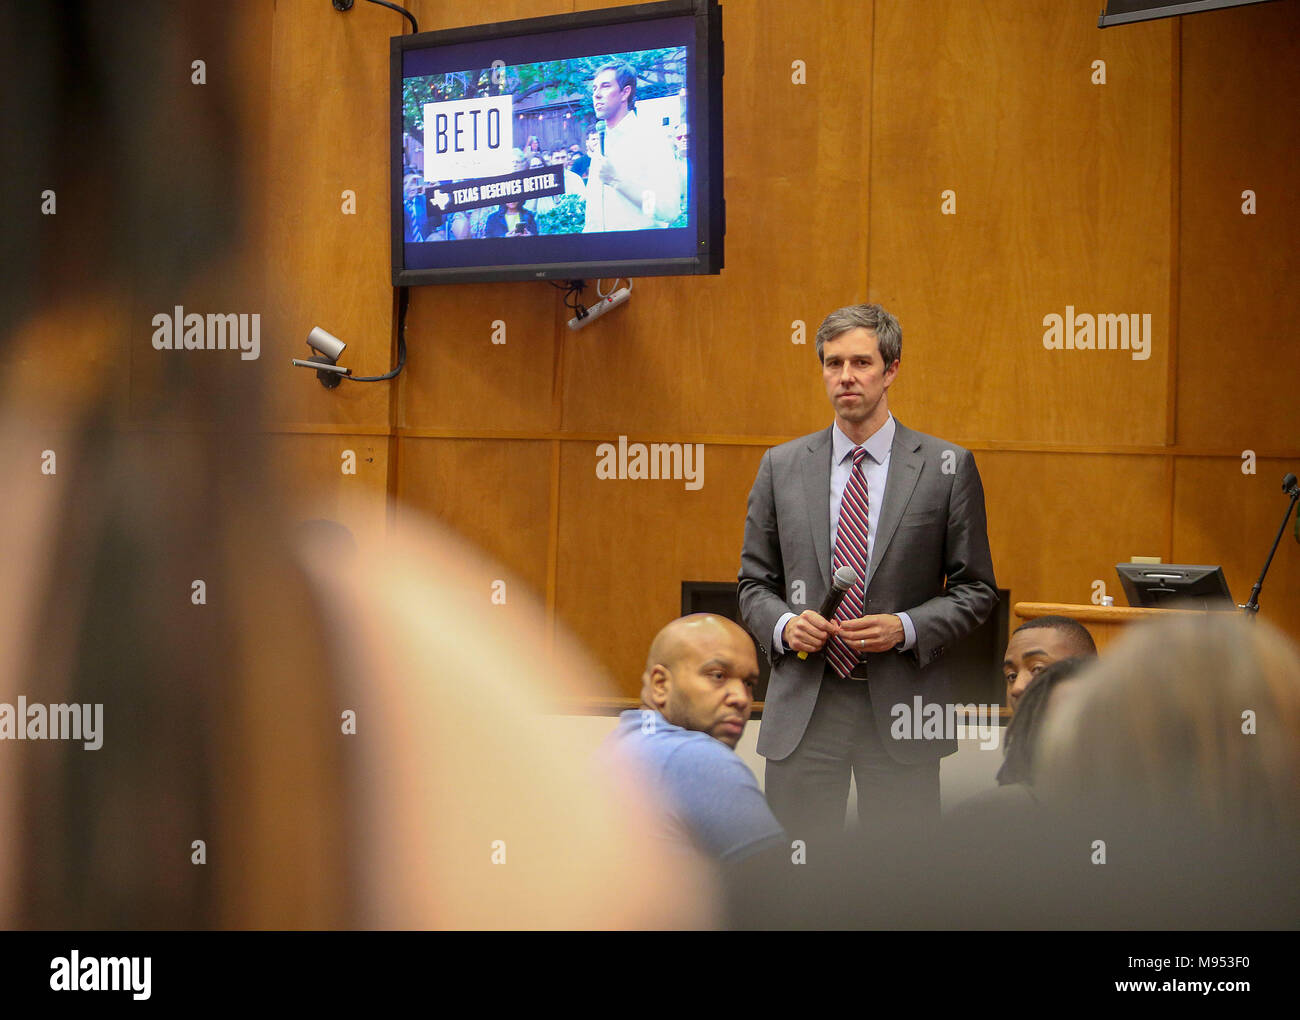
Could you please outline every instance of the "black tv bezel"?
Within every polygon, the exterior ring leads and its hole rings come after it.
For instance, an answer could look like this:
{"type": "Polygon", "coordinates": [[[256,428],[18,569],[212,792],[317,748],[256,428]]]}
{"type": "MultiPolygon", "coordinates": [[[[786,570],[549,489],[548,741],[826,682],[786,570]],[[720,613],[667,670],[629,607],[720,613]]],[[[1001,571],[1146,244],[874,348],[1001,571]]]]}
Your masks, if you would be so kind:
{"type": "Polygon", "coordinates": [[[1177,603],[1203,603],[1206,611],[1231,611],[1237,608],[1232,596],[1221,565],[1212,564],[1118,563],[1116,569],[1123,589],[1132,608],[1188,608],[1177,603]],[[1190,595],[1177,591],[1166,599],[1153,600],[1147,597],[1149,589],[1143,574],[1165,572],[1181,575],[1180,580],[1188,586],[1209,580],[1217,590],[1214,595],[1190,595]]]}
{"type": "Polygon", "coordinates": [[[461,283],[717,274],[724,267],[725,201],[723,194],[722,141],[722,105],[723,49],[719,0],[662,0],[651,3],[396,36],[390,40],[390,227],[393,286],[398,287],[461,283]],[[695,66],[689,81],[692,114],[703,112],[706,123],[702,130],[692,123],[692,142],[698,154],[694,166],[697,192],[705,199],[698,204],[696,221],[698,254],[692,256],[610,261],[580,261],[509,265],[411,269],[405,268],[402,211],[395,197],[402,194],[402,57],[407,50],[582,28],[597,28],[686,15],[695,18],[695,66]]]}

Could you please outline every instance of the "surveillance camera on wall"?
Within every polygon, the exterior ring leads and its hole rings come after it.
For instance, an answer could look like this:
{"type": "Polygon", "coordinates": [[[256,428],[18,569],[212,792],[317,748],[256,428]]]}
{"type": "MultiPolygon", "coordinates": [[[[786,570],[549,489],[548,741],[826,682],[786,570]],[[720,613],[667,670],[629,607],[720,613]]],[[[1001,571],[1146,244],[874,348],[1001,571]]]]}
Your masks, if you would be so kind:
{"type": "Polygon", "coordinates": [[[338,366],[337,362],[347,345],[336,337],[319,327],[313,327],[307,339],[307,344],[319,354],[307,359],[292,359],[292,365],[316,369],[319,381],[327,388],[336,388],[342,377],[351,374],[350,369],[338,366]]]}
{"type": "Polygon", "coordinates": [[[307,339],[308,345],[333,363],[336,363],[347,345],[321,327],[317,326],[312,329],[307,339]]]}

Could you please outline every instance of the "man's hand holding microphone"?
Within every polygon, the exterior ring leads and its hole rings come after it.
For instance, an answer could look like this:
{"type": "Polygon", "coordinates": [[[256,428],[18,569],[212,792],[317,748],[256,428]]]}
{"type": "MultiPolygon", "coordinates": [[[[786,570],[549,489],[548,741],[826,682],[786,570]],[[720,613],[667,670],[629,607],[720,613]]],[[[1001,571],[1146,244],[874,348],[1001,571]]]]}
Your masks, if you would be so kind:
{"type": "Polygon", "coordinates": [[[782,633],[782,640],[787,648],[797,652],[800,659],[806,659],[809,654],[821,651],[829,639],[837,633],[852,648],[860,652],[878,652],[891,650],[904,640],[904,630],[900,618],[893,614],[880,614],[842,621],[835,620],[834,616],[845,595],[858,581],[857,572],[848,565],[839,568],[832,579],[832,585],[818,611],[808,610],[788,621],[782,633]]]}

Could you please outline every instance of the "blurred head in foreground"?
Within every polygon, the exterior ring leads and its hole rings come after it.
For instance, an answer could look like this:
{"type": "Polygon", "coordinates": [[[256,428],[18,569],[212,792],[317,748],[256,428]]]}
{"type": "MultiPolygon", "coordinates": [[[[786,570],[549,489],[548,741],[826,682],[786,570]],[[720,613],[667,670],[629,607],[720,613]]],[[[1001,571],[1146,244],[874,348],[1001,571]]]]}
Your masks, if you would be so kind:
{"type": "Polygon", "coordinates": [[[159,350],[150,344],[150,316],[180,306],[192,313],[252,312],[306,335],[306,312],[268,294],[268,255],[291,239],[258,214],[278,197],[260,145],[279,145],[265,100],[273,28],[293,33],[295,17],[269,5],[70,2],[15,5],[0,46],[11,87],[0,91],[4,170],[0,336],[0,474],[7,484],[0,515],[0,706],[0,724],[24,735],[0,744],[0,927],[61,929],[654,927],[709,924],[709,885],[685,864],[670,876],[655,871],[644,791],[612,768],[596,776],[543,718],[570,682],[599,690],[599,672],[521,587],[512,592],[508,627],[488,596],[501,573],[462,539],[402,511],[400,528],[366,524],[387,515],[382,476],[369,510],[347,516],[350,529],[294,523],[340,512],[338,437],[304,434],[272,439],[262,382],[312,420],[328,420],[355,391],[328,393],[279,357],[248,361],[220,350],[159,350]],[[55,706],[99,706],[93,741],[51,738],[55,706]],[[202,53],[208,83],[190,84],[189,60],[202,53]]]}
{"type": "Polygon", "coordinates": [[[1213,831],[1281,832],[1300,824],[1300,659],[1294,644],[1266,621],[1245,619],[1234,613],[1211,613],[1165,618],[1136,627],[1101,658],[1085,684],[1072,684],[1058,692],[1040,744],[1039,787],[1045,795],[1111,813],[1117,811],[1152,825],[1197,824],[1213,831]]]}

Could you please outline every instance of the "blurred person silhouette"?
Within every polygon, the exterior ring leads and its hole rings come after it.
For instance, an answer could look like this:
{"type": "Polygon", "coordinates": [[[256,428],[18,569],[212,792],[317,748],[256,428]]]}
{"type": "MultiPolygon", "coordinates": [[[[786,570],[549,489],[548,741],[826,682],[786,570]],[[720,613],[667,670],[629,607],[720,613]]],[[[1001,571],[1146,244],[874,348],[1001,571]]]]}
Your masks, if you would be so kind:
{"type": "Polygon", "coordinates": [[[464,213],[456,213],[451,217],[449,229],[450,239],[457,240],[469,239],[472,235],[470,220],[464,213]]]}
{"type": "Polygon", "coordinates": [[[1293,928],[1300,913],[1300,866],[1293,848],[1300,831],[1300,652],[1271,624],[1223,612],[1162,618],[1135,626],[1069,680],[1058,675],[1073,668],[1065,659],[1041,672],[1021,698],[1019,744],[1029,723],[1029,770],[1036,806],[1028,810],[969,810],[969,800],[948,816],[940,840],[902,839],[876,847],[867,861],[842,852],[787,871],[782,889],[750,898],[736,923],[745,927],[1104,929],[1216,929],[1293,928]]]}
{"type": "Polygon", "coordinates": [[[689,189],[689,128],[687,123],[683,118],[673,127],[671,137],[673,144],[674,160],[678,176],[682,210],[689,209],[690,194],[689,189]]]}
{"type": "Polygon", "coordinates": [[[1164,618],[1134,628],[1106,653],[1087,683],[1060,690],[1039,746],[1043,787],[1057,797],[1131,811],[1154,823],[1192,821],[1211,830],[1239,831],[1241,827],[1281,832],[1300,824],[1300,658],[1293,643],[1265,620],[1248,621],[1233,613],[1210,613],[1164,618]]]}
{"type": "Polygon", "coordinates": [[[549,166],[556,168],[564,184],[564,191],[559,195],[547,195],[532,201],[531,208],[536,216],[544,216],[556,208],[558,200],[568,195],[575,195],[585,200],[585,186],[581,178],[568,167],[568,153],[562,146],[553,151],[549,166]]]}
{"type": "Polygon", "coordinates": [[[431,235],[441,222],[441,217],[437,215],[436,207],[431,206],[418,174],[410,173],[405,176],[403,185],[404,191],[403,211],[404,221],[404,240],[408,242],[421,242],[431,239],[431,235]]]}
{"type": "Polygon", "coordinates": [[[1080,913],[1110,925],[1292,927],[1300,913],[1300,872],[1293,846],[1300,831],[1300,656],[1295,645],[1271,624],[1229,612],[1168,616],[1131,628],[1087,674],[1087,682],[1064,684],[1052,697],[1052,708],[1034,753],[1035,792],[1076,849],[1086,840],[1106,842],[1106,868],[1095,868],[1072,889],[1080,913]]]}
{"type": "Polygon", "coordinates": [[[589,182],[589,175],[593,156],[599,156],[600,150],[601,137],[599,129],[593,126],[586,131],[583,137],[583,147],[574,146],[572,151],[577,150],[571,168],[582,180],[585,187],[589,182]]]}
{"type": "MultiPolygon", "coordinates": [[[[538,718],[572,678],[601,679],[589,660],[561,633],[553,641],[541,606],[518,591],[509,631],[465,592],[487,591],[500,570],[440,527],[405,523],[352,549],[334,527],[292,528],[304,514],[264,432],[263,360],[150,347],[149,316],[157,309],[265,310],[268,321],[299,329],[299,317],[267,291],[260,153],[265,7],[76,1],[13,6],[0,51],[11,85],[0,93],[5,172],[0,290],[0,460],[8,491],[0,506],[0,701],[9,725],[36,734],[29,706],[102,705],[101,747],[55,739],[0,740],[0,926],[63,929],[640,927],[712,924],[714,886],[689,864],[662,876],[650,849],[655,810],[640,778],[613,769],[594,775],[538,718]],[[175,54],[201,52],[214,72],[203,89],[177,78],[175,54]],[[59,215],[43,215],[36,197],[54,191],[59,215]],[[510,866],[490,863],[498,839],[510,866]]],[[[275,385],[304,385],[276,360],[275,385]]]]}
{"type": "MultiPolygon", "coordinates": [[[[532,154],[527,157],[526,164],[527,168],[533,170],[539,169],[546,166],[546,160],[539,154],[532,154]]],[[[522,208],[534,217],[542,211],[539,205],[539,199],[535,198],[530,198],[522,202],[522,208]]],[[[532,231],[536,233],[540,231],[532,231]]]]}
{"type": "Polygon", "coordinates": [[[582,187],[578,193],[585,197],[585,191],[587,174],[590,164],[590,157],[585,155],[579,145],[575,144],[569,150],[567,157],[567,167],[577,177],[582,187]]]}

